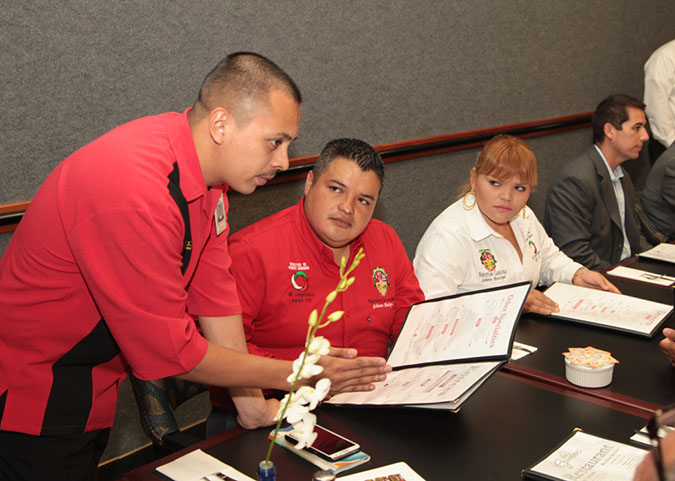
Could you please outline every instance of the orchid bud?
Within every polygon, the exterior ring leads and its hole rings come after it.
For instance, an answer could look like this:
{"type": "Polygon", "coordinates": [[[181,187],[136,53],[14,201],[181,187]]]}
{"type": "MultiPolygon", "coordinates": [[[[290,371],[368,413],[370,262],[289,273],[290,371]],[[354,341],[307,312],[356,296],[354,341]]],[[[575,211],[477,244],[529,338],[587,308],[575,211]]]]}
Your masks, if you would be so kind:
{"type": "Polygon", "coordinates": [[[330,322],[334,322],[342,318],[344,311],[335,311],[328,316],[328,321],[330,322]]]}
{"type": "Polygon", "coordinates": [[[337,295],[337,291],[332,291],[331,294],[330,292],[326,298],[326,302],[328,303],[332,303],[335,300],[337,295]]]}
{"type": "Polygon", "coordinates": [[[314,309],[311,313],[309,317],[308,322],[310,326],[315,326],[317,323],[318,317],[318,313],[316,309],[314,309]]]}

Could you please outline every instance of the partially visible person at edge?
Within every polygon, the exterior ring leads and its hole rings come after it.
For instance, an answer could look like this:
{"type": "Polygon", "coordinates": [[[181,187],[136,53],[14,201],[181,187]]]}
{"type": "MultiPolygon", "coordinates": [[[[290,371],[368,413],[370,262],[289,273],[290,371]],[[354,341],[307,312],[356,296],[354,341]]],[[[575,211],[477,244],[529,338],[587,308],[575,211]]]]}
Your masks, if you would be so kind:
{"type": "Polygon", "coordinates": [[[666,357],[673,365],[675,368],[675,329],[669,328],[665,328],[662,332],[665,337],[660,341],[659,346],[662,351],[666,357]]]}
{"type": "MultiPolygon", "coordinates": [[[[338,295],[331,308],[346,312],[341,320],[321,329],[319,335],[328,339],[333,347],[347,348],[356,359],[386,357],[388,344],[396,338],[410,305],[424,299],[410,261],[395,231],[389,225],[371,218],[383,187],[384,165],[380,156],[368,143],[355,139],[334,139],[323,148],[313,169],[307,176],[304,196],[298,204],[259,221],[234,234],[229,241],[232,260],[231,271],[237,283],[249,353],[288,360],[297,358],[304,346],[309,313],[338,283],[340,260],[344,257],[349,265],[357,250],[364,249],[365,257],[354,272],[355,282],[347,291],[338,295]]],[[[207,420],[207,437],[236,426],[235,416],[227,391],[222,388],[211,388],[212,413],[207,420]]],[[[349,370],[344,359],[328,355],[321,358],[326,373],[349,370]]],[[[233,399],[247,394],[245,389],[229,389],[233,399]]],[[[341,391],[342,385],[332,384],[333,391],[341,391]]]]}
{"type": "Polygon", "coordinates": [[[650,247],[640,232],[635,216],[635,192],[629,175],[620,165],[629,159],[636,159],[649,137],[647,133],[644,105],[640,100],[621,94],[607,96],[599,105],[592,117],[593,144],[584,153],[565,165],[555,177],[547,195],[544,219],[544,226],[555,243],[566,255],[589,269],[600,270],[607,268],[650,247]]]}
{"type": "MultiPolygon", "coordinates": [[[[39,189],[0,261],[0,478],[11,480],[61,479],[92,480],[112,426],[119,384],[131,369],[141,380],[177,376],[194,381],[219,385],[287,389],[291,363],[247,354],[235,282],[229,271],[226,216],[228,188],[247,195],[288,167],[288,148],[299,132],[301,94],[292,79],[274,63],[258,54],[240,52],[226,57],[206,76],[194,106],[182,113],[167,113],[135,120],[119,127],[73,153],[56,167],[39,189]],[[191,316],[197,316],[206,339],[200,335],[191,316]]],[[[242,414],[261,424],[268,423],[277,407],[261,401],[242,414]]],[[[371,388],[367,367],[351,390],[371,388]]],[[[376,378],[384,372],[383,361],[370,368],[376,378]]]]}
{"type": "Polygon", "coordinates": [[[667,148],[675,143],[675,38],[655,50],[644,65],[644,101],[653,139],[650,140],[650,154],[652,162],[667,148]]]}
{"type": "MultiPolygon", "coordinates": [[[[675,481],[675,432],[671,432],[660,440],[661,448],[661,453],[662,463],[664,471],[665,481],[675,481]]],[[[637,468],[634,477],[634,481],[661,481],[657,468],[653,452],[647,453],[637,468]]]]}
{"type": "MultiPolygon", "coordinates": [[[[548,236],[533,212],[526,204],[537,182],[537,168],[534,154],[523,140],[513,136],[498,135],[486,143],[470,173],[470,180],[464,189],[465,195],[445,210],[432,222],[419,243],[413,263],[415,271],[426,297],[431,298],[503,285],[527,280],[536,285],[548,285],[557,281],[615,292],[619,291],[600,273],[588,270],[562,253],[548,236]]],[[[532,289],[526,301],[523,311],[549,315],[558,310],[557,304],[538,290],[532,289]]]]}
{"type": "Polygon", "coordinates": [[[675,241],[675,142],[656,160],[651,168],[646,180],[641,198],[645,211],[657,229],[667,236],[669,241],[675,241]]]}

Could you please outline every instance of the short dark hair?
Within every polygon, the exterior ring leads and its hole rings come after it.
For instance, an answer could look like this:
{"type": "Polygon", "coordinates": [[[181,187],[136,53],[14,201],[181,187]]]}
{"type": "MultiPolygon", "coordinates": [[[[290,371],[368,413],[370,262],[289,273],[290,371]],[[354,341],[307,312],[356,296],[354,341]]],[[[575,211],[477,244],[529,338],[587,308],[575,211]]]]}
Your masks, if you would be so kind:
{"type": "Polygon", "coordinates": [[[335,158],[340,157],[355,162],[363,172],[373,171],[383,185],[384,178],[384,163],[379,153],[369,144],[359,139],[347,138],[340,138],[329,141],[323,148],[312,170],[315,179],[319,178],[322,173],[335,158]]]}
{"type": "Polygon", "coordinates": [[[592,117],[593,142],[597,144],[602,143],[605,137],[604,128],[605,124],[609,123],[618,130],[622,130],[622,124],[629,119],[628,106],[645,111],[645,104],[641,101],[633,97],[623,94],[613,94],[601,101],[592,117]]]}
{"type": "Polygon", "coordinates": [[[251,52],[237,52],[229,55],[219,62],[216,66],[205,78],[201,86],[198,97],[194,105],[195,110],[200,110],[202,114],[220,106],[224,107],[231,111],[239,123],[246,122],[250,117],[251,106],[267,101],[267,95],[271,89],[279,90],[295,100],[299,105],[302,101],[302,96],[298,87],[288,74],[272,61],[262,55],[251,52]]]}

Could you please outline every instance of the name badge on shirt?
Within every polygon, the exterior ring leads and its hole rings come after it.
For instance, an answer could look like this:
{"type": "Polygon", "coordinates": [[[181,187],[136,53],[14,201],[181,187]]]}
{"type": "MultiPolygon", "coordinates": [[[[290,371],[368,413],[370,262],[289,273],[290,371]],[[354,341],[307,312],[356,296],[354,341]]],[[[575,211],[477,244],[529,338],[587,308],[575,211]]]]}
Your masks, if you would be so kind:
{"type": "Polygon", "coordinates": [[[224,206],[224,202],[223,193],[221,192],[214,214],[217,236],[224,232],[227,228],[227,219],[224,206]]]}

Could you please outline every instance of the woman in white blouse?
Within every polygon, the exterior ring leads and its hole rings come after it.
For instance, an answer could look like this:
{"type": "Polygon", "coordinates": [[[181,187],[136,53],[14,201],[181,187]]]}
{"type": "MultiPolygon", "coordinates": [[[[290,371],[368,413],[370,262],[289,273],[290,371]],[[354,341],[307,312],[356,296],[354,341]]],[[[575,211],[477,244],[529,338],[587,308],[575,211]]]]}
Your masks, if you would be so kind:
{"type": "MultiPolygon", "coordinates": [[[[418,245],[414,261],[415,272],[427,299],[463,292],[482,289],[527,280],[532,281],[534,285],[547,285],[558,281],[615,292],[620,291],[598,272],[590,271],[569,258],[557,248],[526,203],[537,181],[536,158],[525,142],[513,136],[499,135],[489,140],[479,154],[476,166],[471,169],[470,180],[464,190],[466,194],[437,217],[428,228],[418,245]]],[[[558,310],[557,304],[540,292],[532,289],[523,310],[547,315],[558,310]]]]}

